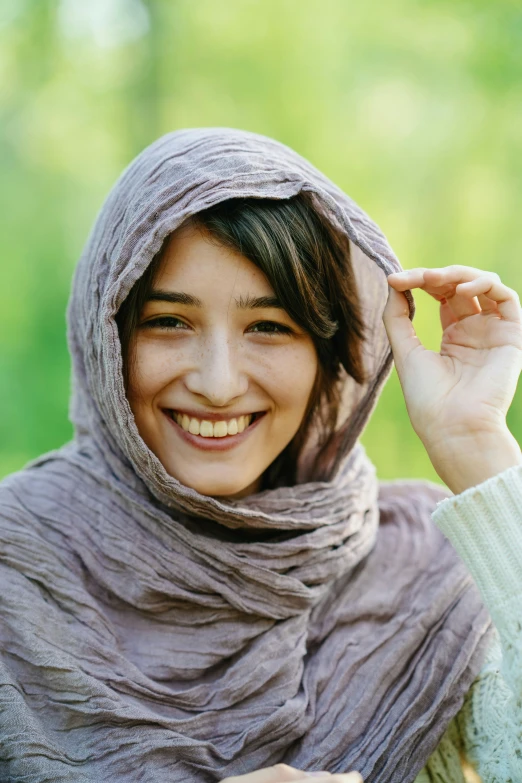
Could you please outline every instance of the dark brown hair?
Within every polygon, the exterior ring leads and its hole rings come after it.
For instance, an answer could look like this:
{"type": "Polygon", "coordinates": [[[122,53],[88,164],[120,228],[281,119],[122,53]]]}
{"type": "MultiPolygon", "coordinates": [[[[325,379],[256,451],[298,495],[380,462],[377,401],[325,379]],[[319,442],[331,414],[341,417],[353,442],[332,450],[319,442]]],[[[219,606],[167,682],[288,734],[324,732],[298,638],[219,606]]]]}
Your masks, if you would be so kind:
{"type": "MultiPolygon", "coordinates": [[[[297,456],[314,421],[320,426],[320,449],[316,457],[317,462],[328,447],[328,441],[336,425],[340,401],[338,381],[342,367],[358,384],[365,381],[362,353],[364,329],[347,238],[341,235],[314,206],[309,193],[301,193],[287,200],[240,198],[227,200],[198,213],[190,219],[193,224],[207,231],[213,240],[240,253],[261,269],[272,286],[277,297],[293,320],[310,334],[317,352],[319,369],[303,422],[297,434],[266,472],[263,483],[264,488],[295,482],[297,456]]],[[[129,365],[132,360],[132,340],[162,258],[161,249],[146,272],[134,286],[116,316],[121,343],[126,386],[129,378],[129,365]]]]}

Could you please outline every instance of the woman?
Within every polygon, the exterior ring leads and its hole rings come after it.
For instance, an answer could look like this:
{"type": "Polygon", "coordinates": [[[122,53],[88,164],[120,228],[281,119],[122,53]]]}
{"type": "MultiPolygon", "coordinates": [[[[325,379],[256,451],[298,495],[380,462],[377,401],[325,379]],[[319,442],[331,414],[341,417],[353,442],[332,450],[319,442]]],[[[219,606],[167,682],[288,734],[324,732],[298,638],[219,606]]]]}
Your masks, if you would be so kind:
{"type": "Polygon", "coordinates": [[[520,644],[521,634],[520,451],[505,422],[521,367],[522,335],[519,298],[494,275],[464,266],[402,272],[382,233],[348,197],[293,151],[265,137],[224,128],[169,133],[142,153],[123,174],[104,205],[76,272],[68,314],[74,381],[71,411],[75,440],[1,483],[0,772],[7,781],[221,781],[263,783],[305,779],[385,781],[463,781],[459,755],[466,752],[486,781],[522,779],[520,644]],[[358,440],[391,367],[391,344],[413,425],[440,476],[454,494],[420,481],[380,485],[358,440]],[[411,326],[414,288],[422,288],[440,301],[444,334],[440,355],[422,349],[411,326]]]}

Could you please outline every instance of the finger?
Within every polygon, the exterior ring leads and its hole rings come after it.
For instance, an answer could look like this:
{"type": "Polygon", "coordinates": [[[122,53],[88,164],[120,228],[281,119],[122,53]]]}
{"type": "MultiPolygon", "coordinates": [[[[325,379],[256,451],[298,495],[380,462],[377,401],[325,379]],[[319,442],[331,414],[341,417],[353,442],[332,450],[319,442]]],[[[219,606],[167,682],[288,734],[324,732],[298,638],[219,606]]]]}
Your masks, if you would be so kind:
{"type": "MultiPolygon", "coordinates": [[[[490,274],[485,274],[475,279],[458,284],[456,288],[457,293],[461,296],[477,297],[478,295],[484,296],[493,301],[501,316],[504,320],[516,322],[520,322],[521,318],[520,305],[520,301],[517,292],[502,283],[498,277],[490,274]]],[[[493,309],[488,306],[488,310],[493,309]]]]}
{"type": "Polygon", "coordinates": [[[409,304],[404,294],[397,291],[390,287],[388,298],[383,314],[383,321],[392,350],[395,363],[400,377],[404,362],[411,351],[416,350],[423,347],[415,332],[413,325],[409,317],[409,304]]]}
{"type": "MultiPolygon", "coordinates": [[[[478,303],[481,312],[495,313],[500,315],[496,301],[479,292],[486,286],[480,284],[475,286],[470,286],[468,293],[466,284],[488,279],[502,286],[500,278],[495,272],[487,272],[471,267],[456,265],[444,268],[425,270],[426,292],[431,293],[437,298],[443,295],[454,308],[466,298],[474,303],[474,307],[478,303]],[[456,290],[461,285],[465,285],[462,289],[456,290]]],[[[516,300],[518,296],[515,291],[504,286],[505,291],[511,291],[516,300]]]]}
{"type": "Polygon", "coordinates": [[[418,268],[394,274],[390,283],[397,290],[419,287],[439,301],[445,298],[458,320],[482,312],[498,314],[506,320],[519,321],[520,301],[517,293],[503,284],[497,274],[471,267],[460,265],[452,265],[447,267],[430,269],[418,268]],[[458,286],[476,282],[466,294],[466,288],[457,290],[458,286]],[[490,281],[489,285],[484,284],[486,280],[490,281]],[[484,291],[489,291],[486,297],[484,291]],[[478,284],[478,280],[484,281],[478,284]]]}
{"type": "MultiPolygon", "coordinates": [[[[458,320],[474,315],[481,312],[480,304],[476,298],[461,297],[456,294],[456,287],[462,278],[461,268],[479,274],[480,270],[464,267],[448,267],[441,269],[431,269],[421,268],[410,270],[406,273],[404,281],[401,281],[401,288],[406,286],[423,290],[438,301],[445,301],[458,320]]],[[[449,314],[445,314],[445,320],[449,321],[449,314]]]]}
{"type": "Polygon", "coordinates": [[[493,313],[499,316],[501,316],[496,302],[485,295],[478,295],[477,299],[478,299],[482,312],[493,313]]]}
{"type": "MultiPolygon", "coordinates": [[[[479,293],[476,298],[480,306],[482,312],[492,313],[500,315],[497,304],[496,302],[485,295],[479,293]]],[[[481,270],[476,269],[472,270],[477,273],[478,277],[476,278],[483,276],[483,272],[481,275],[481,270]]],[[[500,278],[494,273],[487,273],[498,279],[500,278]]],[[[444,299],[441,301],[446,302],[446,300],[444,299]]],[[[468,269],[472,269],[474,268],[465,268],[468,269]]],[[[430,270],[433,271],[439,271],[437,270],[430,270]]],[[[470,280],[465,282],[471,282],[470,280]]],[[[456,321],[459,319],[453,319],[456,321]]]]}
{"type": "Polygon", "coordinates": [[[422,286],[424,283],[424,273],[428,270],[425,268],[414,268],[416,269],[404,270],[398,273],[393,273],[389,275],[387,279],[389,284],[396,290],[400,292],[403,292],[412,288],[416,288],[422,286]]]}
{"type": "Polygon", "coordinates": [[[468,282],[486,275],[500,279],[496,273],[464,265],[451,265],[444,267],[424,269],[424,277],[426,282],[437,285],[444,284],[455,285],[461,282],[468,282]]]}
{"type": "Polygon", "coordinates": [[[424,291],[438,299],[442,295],[458,321],[468,317],[482,312],[482,306],[477,296],[468,295],[463,291],[458,290],[459,284],[464,281],[468,282],[485,275],[483,271],[475,268],[458,265],[454,265],[445,268],[426,270],[424,276],[425,284],[424,291]]]}
{"type": "Polygon", "coordinates": [[[448,306],[454,315],[457,321],[459,321],[470,316],[475,315],[481,312],[481,308],[477,298],[468,298],[455,294],[446,296],[445,300],[448,306]]]}
{"type": "Polygon", "coordinates": [[[483,270],[463,265],[450,265],[450,266],[438,268],[427,268],[421,267],[390,274],[388,278],[389,283],[398,291],[403,291],[409,288],[441,287],[445,287],[449,290],[458,283],[463,282],[470,281],[485,274],[490,274],[497,277],[496,273],[487,273],[483,270]]]}
{"type": "Polygon", "coordinates": [[[445,299],[443,299],[440,304],[440,319],[443,332],[448,326],[449,326],[457,322],[459,320],[445,299]]]}

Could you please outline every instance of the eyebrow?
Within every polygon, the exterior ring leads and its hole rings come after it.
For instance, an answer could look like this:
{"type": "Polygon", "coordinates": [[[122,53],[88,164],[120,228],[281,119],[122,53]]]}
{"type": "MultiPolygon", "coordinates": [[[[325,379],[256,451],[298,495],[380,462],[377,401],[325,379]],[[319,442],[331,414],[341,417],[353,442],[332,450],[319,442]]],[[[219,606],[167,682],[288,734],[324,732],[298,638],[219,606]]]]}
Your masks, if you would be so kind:
{"type": "MultiPolygon", "coordinates": [[[[153,290],[148,297],[148,301],[164,301],[175,304],[179,304],[199,308],[203,307],[202,301],[198,298],[187,293],[181,292],[158,290],[153,290]]],[[[248,309],[271,308],[284,309],[283,305],[276,296],[271,296],[253,297],[249,295],[245,297],[240,296],[239,300],[235,300],[237,309],[248,309]]]]}

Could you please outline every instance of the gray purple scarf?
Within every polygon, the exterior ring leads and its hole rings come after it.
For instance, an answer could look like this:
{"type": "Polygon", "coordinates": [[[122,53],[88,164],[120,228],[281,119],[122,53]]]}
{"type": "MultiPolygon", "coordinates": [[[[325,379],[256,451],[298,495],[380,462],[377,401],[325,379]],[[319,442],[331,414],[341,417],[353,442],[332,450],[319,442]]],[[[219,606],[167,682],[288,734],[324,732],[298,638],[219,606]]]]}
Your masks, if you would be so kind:
{"type": "Polygon", "coordinates": [[[381,318],[387,295],[386,275],[401,268],[382,233],[361,209],[310,164],[282,144],[252,133],[220,128],[179,131],[160,138],[129,165],[104,204],[78,266],[68,312],[69,339],[74,375],[71,417],[75,427],[75,441],[37,461],[0,484],[0,781],[110,783],[217,781],[282,761],[304,769],[359,770],[368,783],[407,783],[414,780],[436,746],[480,668],[490,624],[475,586],[451,547],[434,526],[430,514],[445,492],[421,481],[380,485],[358,440],[391,368],[391,354],[381,318]],[[328,480],[302,473],[300,483],[226,503],[204,496],[172,479],[140,438],[125,395],[115,313],[170,232],[188,216],[222,200],[237,197],[288,198],[305,189],[316,205],[338,230],[348,235],[367,327],[365,354],[368,382],[363,387],[344,377],[343,412],[328,480]]]}

